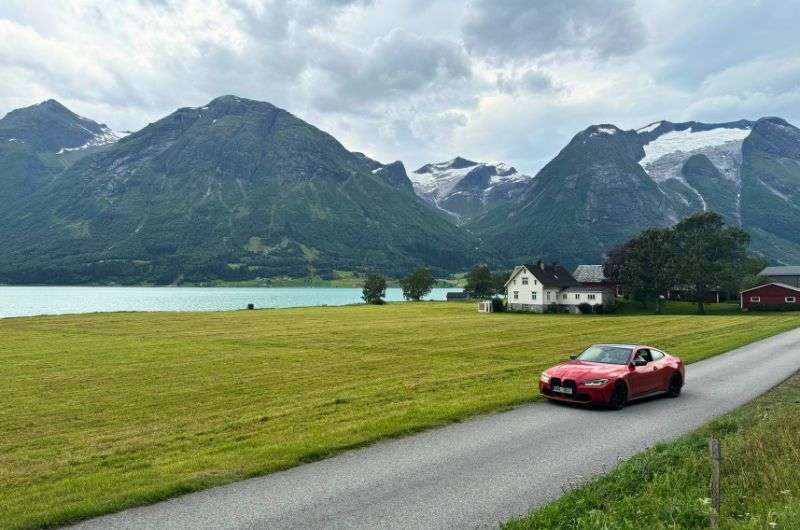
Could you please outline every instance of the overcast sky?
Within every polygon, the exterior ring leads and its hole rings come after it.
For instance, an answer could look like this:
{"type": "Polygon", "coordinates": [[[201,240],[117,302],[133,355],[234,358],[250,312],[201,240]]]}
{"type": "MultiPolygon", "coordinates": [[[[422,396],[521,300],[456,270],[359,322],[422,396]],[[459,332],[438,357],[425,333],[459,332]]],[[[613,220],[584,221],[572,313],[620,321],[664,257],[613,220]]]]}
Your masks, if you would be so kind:
{"type": "Polygon", "coordinates": [[[183,106],[201,106],[218,95],[229,94],[272,102],[334,135],[347,146],[385,162],[402,159],[411,171],[425,162],[446,160],[458,155],[481,161],[505,161],[530,174],[538,170],[578,131],[594,123],[613,123],[624,128],[637,128],[659,119],[721,121],[776,115],[800,125],[800,0],[643,0],[473,0],[361,0],[63,0],[57,1],[1,0],[0,15],[0,114],[53,97],[77,112],[119,130],[135,130],[183,106]]]}

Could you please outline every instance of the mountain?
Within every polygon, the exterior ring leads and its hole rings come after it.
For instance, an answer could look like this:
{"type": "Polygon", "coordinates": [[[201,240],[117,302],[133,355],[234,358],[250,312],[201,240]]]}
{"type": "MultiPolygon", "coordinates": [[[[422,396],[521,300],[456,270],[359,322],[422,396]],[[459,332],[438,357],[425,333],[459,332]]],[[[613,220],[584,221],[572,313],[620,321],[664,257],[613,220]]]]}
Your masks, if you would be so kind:
{"type": "Polygon", "coordinates": [[[570,264],[600,262],[608,250],[647,227],[669,225],[697,210],[714,210],[752,234],[751,250],[777,263],[800,263],[800,130],[778,117],[717,123],[659,121],[636,130],[624,130],[610,124],[593,125],[579,132],[533,179],[504,164],[485,164],[461,158],[425,165],[409,174],[401,161],[383,163],[347,149],[333,137],[272,104],[225,95],[200,108],[182,108],[139,131],[124,137],[52,100],[8,113],[0,123],[0,282],[11,283],[167,283],[283,276],[332,276],[337,271],[379,271],[396,276],[424,263],[440,273],[464,270],[481,259],[508,266],[538,257],[570,264]]]}
{"type": "Polygon", "coordinates": [[[426,164],[412,173],[410,177],[415,193],[459,221],[464,221],[474,218],[497,204],[504,203],[516,197],[532,177],[520,173],[514,168],[502,163],[492,164],[474,162],[457,156],[450,161],[426,164]]]}
{"type": "Polygon", "coordinates": [[[39,104],[9,112],[0,122],[0,141],[21,143],[30,146],[35,152],[49,152],[60,154],[69,151],[82,150],[115,142],[119,138],[119,134],[112,131],[105,125],[77,115],[58,102],[51,99],[39,104]]]}
{"type": "MultiPolygon", "coordinates": [[[[328,275],[335,270],[357,271],[378,270],[395,275],[424,263],[439,271],[464,269],[475,261],[478,241],[414,194],[401,163],[383,164],[347,150],[331,136],[272,104],[225,95],[200,108],[185,108],[76,161],[36,188],[21,204],[0,213],[0,282],[148,281],[162,283],[219,278],[238,279],[254,277],[328,275]]],[[[37,138],[51,150],[86,145],[88,136],[65,142],[37,138]]]]}
{"type": "Polygon", "coordinates": [[[500,248],[512,263],[536,254],[571,264],[581,262],[599,262],[608,250],[646,227],[669,225],[694,212],[711,209],[722,214],[729,223],[741,226],[753,235],[751,249],[777,262],[796,262],[800,260],[800,175],[800,131],[780,118],[763,118],[755,122],[744,120],[718,124],[656,122],[637,130],[623,130],[611,124],[594,125],[576,135],[564,149],[536,175],[512,201],[498,204],[468,224],[469,229],[500,248]]]}
{"type": "Polygon", "coordinates": [[[752,248],[775,261],[786,264],[800,264],[800,174],[800,130],[779,118],[764,118],[755,123],[750,134],[744,141],[742,147],[742,163],[740,171],[741,207],[740,213],[742,225],[753,237],[752,248]]]}
{"type": "Polygon", "coordinates": [[[53,99],[42,103],[10,112],[0,120],[0,200],[7,207],[30,194],[81,156],[117,140],[119,135],[110,130],[107,126],[79,116],[53,99]]]}

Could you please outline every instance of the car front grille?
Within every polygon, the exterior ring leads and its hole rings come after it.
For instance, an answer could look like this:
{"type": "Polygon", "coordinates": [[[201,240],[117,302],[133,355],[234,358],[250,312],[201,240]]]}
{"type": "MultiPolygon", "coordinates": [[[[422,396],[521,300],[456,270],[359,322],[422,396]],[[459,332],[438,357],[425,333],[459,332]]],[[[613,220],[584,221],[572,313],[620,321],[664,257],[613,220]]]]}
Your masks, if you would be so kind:
{"type": "Polygon", "coordinates": [[[577,393],[577,386],[575,381],[570,379],[564,379],[563,382],[560,378],[552,377],[550,380],[550,385],[569,387],[574,391],[571,395],[553,392],[549,387],[544,388],[542,392],[546,395],[551,396],[556,396],[562,399],[568,399],[581,402],[586,402],[591,401],[591,396],[586,393],[577,393]]]}

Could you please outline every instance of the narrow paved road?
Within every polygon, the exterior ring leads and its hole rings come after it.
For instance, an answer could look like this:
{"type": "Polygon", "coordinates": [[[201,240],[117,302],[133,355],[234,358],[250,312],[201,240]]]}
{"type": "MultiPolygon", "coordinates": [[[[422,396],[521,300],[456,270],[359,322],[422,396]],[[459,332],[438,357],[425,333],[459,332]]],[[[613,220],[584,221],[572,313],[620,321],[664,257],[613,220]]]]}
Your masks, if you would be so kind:
{"type": "MultiPolygon", "coordinates": [[[[650,446],[688,432],[759,395],[800,369],[800,328],[689,366],[684,394],[676,400],[660,398],[634,404],[621,411],[592,410],[541,402],[388,442],[384,442],[312,464],[84,522],[77,529],[240,529],[387,528],[404,529],[496,527],[498,523],[557,497],[564,488],[614,467],[620,458],[626,458],[650,446]]],[[[532,385],[538,373],[531,375],[532,385]]]]}

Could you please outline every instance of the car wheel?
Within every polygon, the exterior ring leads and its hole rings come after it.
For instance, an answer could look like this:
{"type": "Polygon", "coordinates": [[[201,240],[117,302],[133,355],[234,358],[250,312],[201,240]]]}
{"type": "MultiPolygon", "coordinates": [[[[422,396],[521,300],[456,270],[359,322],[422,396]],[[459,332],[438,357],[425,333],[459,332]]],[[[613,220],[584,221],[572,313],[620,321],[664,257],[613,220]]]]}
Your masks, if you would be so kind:
{"type": "Polygon", "coordinates": [[[667,391],[667,396],[674,398],[679,396],[681,392],[683,384],[682,378],[679,373],[675,373],[672,377],[667,391]]]}
{"type": "Polygon", "coordinates": [[[615,410],[621,409],[625,406],[627,402],[628,396],[627,386],[622,382],[617,382],[613,388],[609,402],[609,407],[615,410]]]}

